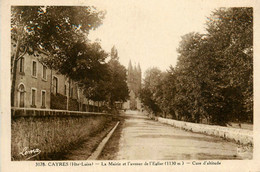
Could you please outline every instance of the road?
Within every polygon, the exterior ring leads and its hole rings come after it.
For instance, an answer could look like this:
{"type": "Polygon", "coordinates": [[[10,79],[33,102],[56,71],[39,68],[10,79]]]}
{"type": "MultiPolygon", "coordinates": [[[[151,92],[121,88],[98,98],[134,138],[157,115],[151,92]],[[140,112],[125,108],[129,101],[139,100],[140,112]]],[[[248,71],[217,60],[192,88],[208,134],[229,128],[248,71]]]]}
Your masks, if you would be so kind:
{"type": "Polygon", "coordinates": [[[117,151],[110,152],[116,160],[187,160],[216,159],[220,160],[227,159],[252,159],[252,152],[244,152],[240,153],[240,146],[235,143],[226,141],[221,138],[214,137],[182,130],[174,127],[151,120],[142,114],[137,112],[132,112],[124,115],[125,120],[120,131],[121,133],[119,139],[118,147],[117,151]]]}

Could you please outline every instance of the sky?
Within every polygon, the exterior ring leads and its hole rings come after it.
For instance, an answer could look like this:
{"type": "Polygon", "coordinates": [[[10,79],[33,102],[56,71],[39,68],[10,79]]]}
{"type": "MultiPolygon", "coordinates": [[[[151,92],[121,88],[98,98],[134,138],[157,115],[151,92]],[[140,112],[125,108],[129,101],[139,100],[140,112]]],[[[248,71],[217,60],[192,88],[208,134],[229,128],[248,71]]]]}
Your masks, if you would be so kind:
{"type": "Polygon", "coordinates": [[[119,56],[119,60],[123,65],[127,67],[130,59],[133,65],[140,63],[141,68],[143,72],[151,67],[157,67],[164,72],[170,65],[175,66],[177,61],[178,54],[176,51],[182,36],[188,33],[193,32],[205,33],[205,23],[211,12],[221,4],[210,4],[202,0],[187,0],[183,1],[165,0],[131,0],[117,1],[113,4],[111,0],[100,2],[98,1],[91,3],[100,10],[106,10],[107,13],[102,25],[95,30],[90,32],[89,37],[92,41],[100,39],[102,48],[109,52],[114,44],[117,49],[119,56]]]}

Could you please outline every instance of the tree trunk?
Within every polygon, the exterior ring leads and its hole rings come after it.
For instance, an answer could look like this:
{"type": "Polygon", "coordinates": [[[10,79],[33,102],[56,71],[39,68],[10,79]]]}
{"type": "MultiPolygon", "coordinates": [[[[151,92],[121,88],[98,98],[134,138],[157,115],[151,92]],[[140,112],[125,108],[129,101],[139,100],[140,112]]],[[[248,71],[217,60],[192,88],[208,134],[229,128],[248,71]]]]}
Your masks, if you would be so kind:
{"type": "Polygon", "coordinates": [[[70,81],[70,77],[69,79],[69,83],[67,97],[67,108],[65,109],[69,110],[69,102],[71,92],[70,94],[71,89],[70,86],[71,86],[70,81]]]}
{"type": "Polygon", "coordinates": [[[80,96],[80,94],[79,87],[77,85],[77,89],[78,101],[78,111],[81,111],[82,107],[80,96]]]}
{"type": "Polygon", "coordinates": [[[51,68],[50,81],[50,108],[52,108],[52,70],[51,68]]]}
{"type": "Polygon", "coordinates": [[[17,44],[16,49],[16,51],[14,57],[12,61],[12,65],[11,70],[12,68],[11,75],[11,105],[13,108],[14,104],[15,90],[16,81],[17,65],[18,60],[17,62],[17,60],[19,56],[20,46],[21,45],[20,36],[18,36],[17,44]]]}
{"type": "Polygon", "coordinates": [[[87,99],[87,111],[90,112],[89,99],[87,99]]]}

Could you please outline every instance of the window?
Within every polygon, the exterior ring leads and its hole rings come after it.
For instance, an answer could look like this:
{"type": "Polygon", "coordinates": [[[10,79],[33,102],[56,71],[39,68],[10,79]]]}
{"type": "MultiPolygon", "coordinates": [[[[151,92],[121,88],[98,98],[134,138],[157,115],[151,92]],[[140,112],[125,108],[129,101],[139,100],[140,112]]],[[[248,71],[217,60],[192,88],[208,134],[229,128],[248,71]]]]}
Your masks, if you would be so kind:
{"type": "Polygon", "coordinates": [[[42,70],[43,68],[42,73],[42,78],[45,80],[47,80],[47,75],[46,70],[47,72],[47,68],[44,64],[43,66],[42,70]]]}
{"type": "Polygon", "coordinates": [[[24,57],[21,57],[20,60],[20,70],[18,70],[22,73],[24,73],[24,57]]]}
{"type": "Polygon", "coordinates": [[[42,104],[42,108],[45,108],[46,104],[46,91],[44,90],[42,90],[41,98],[42,104]]]}
{"type": "Polygon", "coordinates": [[[32,66],[32,76],[36,77],[37,71],[37,65],[36,61],[33,61],[32,66]]]}
{"type": "Polygon", "coordinates": [[[19,100],[18,98],[19,102],[19,107],[24,107],[25,106],[24,102],[25,92],[25,88],[23,84],[20,84],[19,89],[18,87],[19,93],[19,100]]]}
{"type": "Polygon", "coordinates": [[[36,105],[36,89],[32,88],[32,98],[31,96],[32,100],[31,103],[32,107],[35,107],[36,105]]]}
{"type": "Polygon", "coordinates": [[[58,78],[57,77],[53,77],[53,93],[56,94],[58,93],[58,78]]]}

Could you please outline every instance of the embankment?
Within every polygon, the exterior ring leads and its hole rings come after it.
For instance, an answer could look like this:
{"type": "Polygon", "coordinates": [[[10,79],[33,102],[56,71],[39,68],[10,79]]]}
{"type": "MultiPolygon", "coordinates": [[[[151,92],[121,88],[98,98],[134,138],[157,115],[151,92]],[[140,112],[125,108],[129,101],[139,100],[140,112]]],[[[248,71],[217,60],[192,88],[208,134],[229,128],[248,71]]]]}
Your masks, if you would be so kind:
{"type": "Polygon", "coordinates": [[[222,126],[210,125],[194,123],[187,122],[174,120],[172,119],[168,119],[159,117],[155,119],[159,121],[159,122],[168,124],[173,126],[179,128],[189,131],[200,133],[205,133],[203,134],[211,135],[227,139],[228,140],[232,140],[240,144],[245,145],[253,145],[253,131],[249,130],[233,128],[223,127],[222,126]]]}

